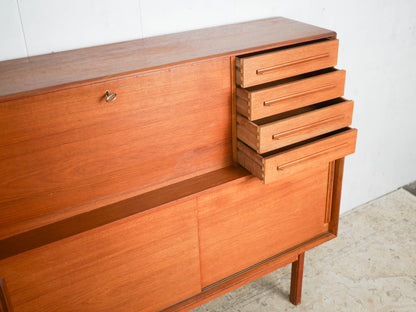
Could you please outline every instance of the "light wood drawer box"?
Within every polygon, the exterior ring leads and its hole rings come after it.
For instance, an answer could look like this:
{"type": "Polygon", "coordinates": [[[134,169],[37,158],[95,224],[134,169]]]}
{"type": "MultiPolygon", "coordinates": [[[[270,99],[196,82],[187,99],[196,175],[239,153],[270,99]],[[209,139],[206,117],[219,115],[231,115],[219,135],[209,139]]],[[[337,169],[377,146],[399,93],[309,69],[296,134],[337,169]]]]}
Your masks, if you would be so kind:
{"type": "Polygon", "coordinates": [[[308,43],[293,47],[277,49],[275,51],[240,57],[236,57],[236,83],[244,88],[305,73],[337,65],[338,44],[338,40],[326,40],[328,39],[314,43],[308,43]]]}
{"type": "Polygon", "coordinates": [[[251,120],[255,120],[277,114],[342,96],[344,92],[345,74],[345,70],[327,69],[294,77],[271,83],[246,89],[237,88],[236,92],[237,96],[237,112],[251,120]]]}
{"type": "Polygon", "coordinates": [[[352,122],[353,102],[342,98],[338,98],[329,101],[305,107],[292,111],[276,115],[256,121],[250,121],[241,115],[237,115],[237,137],[260,154],[311,138],[317,136],[349,126],[352,122]]]}
{"type": "Polygon", "coordinates": [[[357,130],[353,129],[347,128],[317,137],[308,141],[304,141],[266,154],[260,155],[243,143],[239,141],[237,144],[238,151],[237,152],[238,162],[265,184],[275,181],[281,178],[309,168],[314,165],[331,161],[344,157],[355,152],[357,130]]]}

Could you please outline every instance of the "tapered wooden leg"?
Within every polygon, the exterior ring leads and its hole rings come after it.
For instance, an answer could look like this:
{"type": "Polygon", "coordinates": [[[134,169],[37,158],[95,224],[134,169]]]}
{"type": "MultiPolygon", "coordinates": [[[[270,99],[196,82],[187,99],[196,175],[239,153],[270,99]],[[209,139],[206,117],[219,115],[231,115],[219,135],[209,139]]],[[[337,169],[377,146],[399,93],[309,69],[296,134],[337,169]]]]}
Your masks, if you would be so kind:
{"type": "Polygon", "coordinates": [[[292,263],[291,282],[290,296],[290,300],[294,305],[298,305],[301,303],[302,281],[303,277],[304,257],[304,253],[302,253],[298,255],[298,260],[292,263]]]}

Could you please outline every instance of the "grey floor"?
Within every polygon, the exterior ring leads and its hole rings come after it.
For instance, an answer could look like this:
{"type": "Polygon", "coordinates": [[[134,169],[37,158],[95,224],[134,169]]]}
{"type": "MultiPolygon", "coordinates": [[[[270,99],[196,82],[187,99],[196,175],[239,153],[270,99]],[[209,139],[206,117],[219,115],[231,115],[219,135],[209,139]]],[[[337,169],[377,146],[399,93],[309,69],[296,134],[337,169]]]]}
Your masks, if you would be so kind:
{"type": "Polygon", "coordinates": [[[195,309],[191,312],[234,312],[327,311],[340,311],[355,312],[362,311],[393,312],[416,311],[416,182],[404,187],[346,213],[340,218],[339,237],[306,253],[301,306],[294,307],[288,300],[290,281],[290,265],[278,270],[195,309]]]}

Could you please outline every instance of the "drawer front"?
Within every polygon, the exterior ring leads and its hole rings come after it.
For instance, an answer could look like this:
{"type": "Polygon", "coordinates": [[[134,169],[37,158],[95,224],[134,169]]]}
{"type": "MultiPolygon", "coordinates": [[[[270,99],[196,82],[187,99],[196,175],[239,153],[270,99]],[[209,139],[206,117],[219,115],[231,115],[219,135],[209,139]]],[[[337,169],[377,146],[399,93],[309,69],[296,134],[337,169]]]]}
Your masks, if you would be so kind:
{"type": "Polygon", "coordinates": [[[306,78],[295,79],[291,81],[276,84],[263,88],[255,88],[246,90],[239,88],[237,90],[237,112],[251,120],[256,120],[316,103],[343,96],[345,79],[345,71],[341,70],[334,70],[306,78]]]}
{"type": "Polygon", "coordinates": [[[127,218],[5,259],[0,261],[0,275],[7,283],[10,303],[15,312],[50,311],[147,311],[151,312],[160,310],[200,292],[201,288],[196,210],[196,200],[192,200],[169,206],[159,207],[148,212],[127,218]]]}
{"type": "Polygon", "coordinates": [[[338,40],[326,40],[322,42],[312,43],[290,48],[283,48],[276,51],[263,53],[256,55],[236,58],[236,83],[244,88],[305,73],[321,69],[335,66],[337,64],[338,46],[338,40]]]}
{"type": "Polygon", "coordinates": [[[343,157],[350,154],[354,153],[356,143],[357,129],[347,129],[328,136],[319,137],[313,141],[301,145],[296,147],[281,151],[278,150],[275,154],[264,156],[258,154],[243,143],[238,142],[238,150],[237,154],[239,163],[266,184],[276,181],[282,178],[302,171],[321,163],[326,163],[343,157]]]}
{"type": "Polygon", "coordinates": [[[338,103],[321,108],[314,108],[310,111],[276,121],[272,121],[264,124],[259,124],[249,121],[244,117],[239,115],[237,118],[237,137],[242,141],[259,153],[264,153],[317,136],[349,126],[352,121],[353,101],[349,101],[340,99],[338,103]]]}
{"type": "Polygon", "coordinates": [[[91,85],[0,103],[0,237],[6,237],[117,201],[229,165],[232,161],[231,149],[230,66],[229,58],[220,58],[188,66],[176,67],[120,80],[91,85]],[[118,96],[113,102],[106,102],[104,95],[107,89],[118,96]]]}
{"type": "Polygon", "coordinates": [[[328,164],[322,164],[268,185],[263,185],[258,179],[253,177],[245,181],[202,196],[198,199],[201,271],[202,286],[206,287],[286,250],[304,242],[328,230],[328,224],[325,224],[325,215],[328,184],[328,164]],[[305,197],[309,200],[298,200],[305,197]]]}

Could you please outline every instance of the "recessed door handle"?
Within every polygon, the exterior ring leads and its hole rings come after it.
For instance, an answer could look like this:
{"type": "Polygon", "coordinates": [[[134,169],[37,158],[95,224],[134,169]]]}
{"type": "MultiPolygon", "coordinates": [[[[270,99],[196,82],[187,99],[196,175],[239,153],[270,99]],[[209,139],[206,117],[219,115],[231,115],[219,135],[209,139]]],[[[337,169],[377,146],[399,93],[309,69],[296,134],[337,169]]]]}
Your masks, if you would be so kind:
{"type": "Polygon", "coordinates": [[[316,92],[327,90],[333,88],[334,88],[338,85],[334,84],[329,84],[327,85],[312,89],[296,93],[270,100],[266,101],[264,101],[263,105],[266,106],[270,106],[275,105],[282,101],[298,97],[310,94],[316,92]]]}
{"type": "Polygon", "coordinates": [[[340,120],[344,118],[344,115],[337,115],[332,117],[328,118],[312,123],[299,127],[282,132],[272,135],[272,139],[274,140],[278,140],[283,137],[291,135],[296,132],[308,130],[315,127],[320,126],[333,121],[340,120]]]}
{"type": "Polygon", "coordinates": [[[342,147],[348,144],[349,143],[341,143],[343,144],[336,145],[326,149],[320,151],[303,157],[295,160],[293,161],[288,162],[284,164],[280,165],[277,166],[277,170],[282,170],[286,168],[290,167],[302,162],[316,158],[324,154],[329,152],[329,151],[337,149],[342,147]]]}
{"type": "Polygon", "coordinates": [[[329,53],[324,53],[326,54],[322,54],[305,58],[293,61],[280,64],[265,68],[259,69],[256,70],[256,74],[259,75],[265,74],[276,71],[285,67],[297,65],[299,64],[324,58],[329,57],[329,53]]]}

